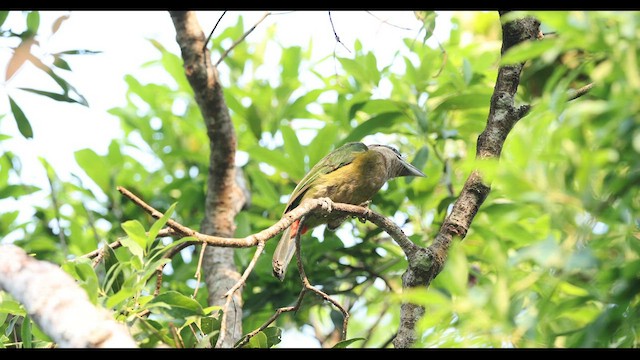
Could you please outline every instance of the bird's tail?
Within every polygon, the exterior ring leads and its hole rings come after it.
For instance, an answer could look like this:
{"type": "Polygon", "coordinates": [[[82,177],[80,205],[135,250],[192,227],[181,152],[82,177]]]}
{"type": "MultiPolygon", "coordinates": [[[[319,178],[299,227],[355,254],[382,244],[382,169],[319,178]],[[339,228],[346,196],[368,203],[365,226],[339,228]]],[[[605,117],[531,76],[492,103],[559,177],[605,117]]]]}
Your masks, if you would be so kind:
{"type": "Polygon", "coordinates": [[[273,266],[273,273],[281,282],[284,278],[287,267],[291,260],[295,251],[295,238],[297,234],[300,223],[300,220],[296,220],[290,227],[285,230],[274,252],[272,264],[273,266]]]}

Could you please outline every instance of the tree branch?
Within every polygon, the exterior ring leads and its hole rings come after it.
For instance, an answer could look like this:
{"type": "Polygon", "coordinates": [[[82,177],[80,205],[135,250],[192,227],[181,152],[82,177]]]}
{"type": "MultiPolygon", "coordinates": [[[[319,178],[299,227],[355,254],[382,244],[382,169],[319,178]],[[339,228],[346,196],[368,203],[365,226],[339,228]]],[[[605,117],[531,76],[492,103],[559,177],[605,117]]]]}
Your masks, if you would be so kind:
{"type": "Polygon", "coordinates": [[[584,95],[590,91],[592,89],[594,85],[593,83],[590,83],[578,89],[573,90],[573,89],[569,91],[568,101],[571,101],[576,99],[584,95]]]}
{"type": "MultiPolygon", "coordinates": [[[[167,224],[173,231],[175,238],[190,236],[198,240],[181,244],[187,246],[197,243],[205,243],[218,247],[243,248],[257,246],[259,242],[265,242],[281,233],[295,221],[311,213],[323,215],[336,212],[358,217],[362,220],[368,220],[387,232],[396,243],[406,252],[411,252],[420,247],[412,242],[393,221],[367,208],[361,206],[343,203],[335,203],[331,202],[329,207],[327,206],[328,198],[306,199],[293,210],[285,214],[278,222],[259,232],[242,238],[224,237],[203,234],[181,224],[169,218],[167,224]]],[[[118,185],[117,189],[125,196],[131,199],[154,218],[159,219],[164,214],[152,207],[125,188],[118,185]]],[[[170,250],[176,252],[182,249],[177,246],[170,250]]]]}
{"type": "Polygon", "coordinates": [[[19,247],[12,245],[0,245],[0,290],[6,291],[23,304],[29,315],[47,335],[49,335],[60,347],[89,348],[109,348],[113,347],[126,348],[137,347],[136,343],[123,325],[115,321],[110,313],[104,309],[96,308],[90,301],[85,291],[76,284],[75,280],[57,266],[51,263],[37,260],[29,256],[19,247]]]}
{"type": "MultiPolygon", "coordinates": [[[[447,216],[433,242],[428,248],[419,248],[415,251],[407,254],[409,265],[402,278],[404,288],[410,288],[424,286],[428,287],[433,279],[439,274],[444,265],[450,245],[454,238],[464,239],[479,208],[490,192],[490,186],[483,177],[480,171],[476,169],[468,177],[458,198],[453,206],[452,212],[447,216]]],[[[500,66],[490,105],[490,109],[485,130],[478,136],[476,160],[499,159],[505,139],[515,124],[528,113],[530,107],[526,105],[515,107],[514,101],[524,63],[500,66]]],[[[538,39],[540,21],[532,18],[523,18],[502,23],[503,42],[501,54],[520,42],[538,39]]],[[[410,303],[403,303],[401,307],[401,318],[397,335],[393,342],[396,348],[411,347],[417,339],[415,325],[423,317],[425,310],[422,306],[410,303]]]]}
{"type": "Polygon", "coordinates": [[[237,40],[226,50],[224,52],[216,63],[215,66],[217,66],[227,57],[229,53],[245,39],[250,33],[254,31],[256,27],[270,15],[271,15],[271,12],[265,12],[263,16],[248,30],[237,40]]]}

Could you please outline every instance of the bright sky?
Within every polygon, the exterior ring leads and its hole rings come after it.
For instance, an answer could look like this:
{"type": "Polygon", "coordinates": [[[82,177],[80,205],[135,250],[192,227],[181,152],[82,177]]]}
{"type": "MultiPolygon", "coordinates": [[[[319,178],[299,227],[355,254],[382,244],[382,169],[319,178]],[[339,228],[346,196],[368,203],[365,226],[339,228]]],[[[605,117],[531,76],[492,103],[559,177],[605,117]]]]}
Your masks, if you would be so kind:
{"type": "MultiPolygon", "coordinates": [[[[31,123],[35,137],[28,141],[20,135],[6,100],[0,101],[0,114],[7,114],[0,122],[0,134],[9,134],[15,138],[0,143],[0,153],[10,149],[21,159],[23,170],[23,181],[41,187],[47,190],[22,199],[20,204],[12,200],[1,200],[0,205],[6,208],[27,208],[34,203],[45,205],[49,191],[45,173],[37,157],[44,157],[51,163],[61,179],[69,181],[71,172],[82,177],[85,184],[90,183],[75,162],[74,151],[85,148],[92,148],[99,154],[105,154],[110,140],[120,136],[119,119],[107,113],[107,109],[125,105],[126,86],[124,76],[131,73],[143,83],[161,81],[167,77],[156,69],[141,69],[141,64],[158,58],[158,52],[147,39],[156,39],[169,50],[179,54],[179,48],[175,40],[175,32],[168,11],[73,11],[55,35],[51,36],[51,27],[56,18],[70,13],[59,11],[42,11],[39,38],[42,55],[66,50],[85,49],[101,51],[101,54],[66,56],[73,72],[57,71],[87,99],[89,107],[58,102],[19,90],[24,87],[58,92],[58,88],[48,76],[28,63],[8,82],[4,81],[4,71],[0,72],[3,80],[0,84],[0,99],[6,99],[7,93],[19,104],[31,123]]],[[[356,39],[361,41],[364,50],[375,51],[379,68],[390,64],[402,38],[416,38],[421,24],[411,11],[333,11],[331,16],[337,33],[344,45],[352,51],[356,39]]],[[[297,11],[293,12],[276,12],[264,20],[248,37],[248,41],[260,39],[270,25],[277,24],[276,39],[285,46],[299,45],[305,47],[313,39],[313,60],[318,60],[332,54],[335,48],[337,56],[350,56],[349,50],[336,43],[327,11],[297,11]]],[[[235,24],[239,15],[244,17],[245,28],[249,28],[263,16],[264,11],[229,11],[223,18],[216,31],[235,24]]],[[[309,337],[288,332],[283,338],[283,347],[318,347],[317,342],[309,337]]],[[[223,12],[220,11],[201,11],[198,15],[203,30],[207,36],[223,12]]],[[[5,69],[17,43],[8,44],[3,38],[0,50],[0,69],[5,69]]],[[[450,14],[440,13],[434,37],[443,42],[450,14]]],[[[16,24],[13,32],[22,32],[17,24],[25,24],[19,13],[9,15],[6,24],[16,24]]],[[[315,69],[330,76],[336,71],[330,62],[324,62],[325,68],[315,69]]],[[[21,217],[25,222],[33,215],[24,211],[21,217]]]]}

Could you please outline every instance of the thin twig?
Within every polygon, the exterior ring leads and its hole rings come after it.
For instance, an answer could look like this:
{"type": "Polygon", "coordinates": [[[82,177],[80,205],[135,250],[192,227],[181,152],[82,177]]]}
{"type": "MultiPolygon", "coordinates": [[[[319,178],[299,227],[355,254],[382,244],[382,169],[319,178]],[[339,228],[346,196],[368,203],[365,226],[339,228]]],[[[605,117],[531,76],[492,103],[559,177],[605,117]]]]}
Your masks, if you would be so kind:
{"type": "Polygon", "coordinates": [[[307,291],[307,289],[303,287],[297,299],[295,304],[293,306],[285,307],[278,308],[272,316],[264,323],[261,326],[247,334],[235,345],[236,349],[242,347],[248,343],[251,338],[261,331],[265,329],[277,319],[282,313],[296,311],[298,310],[307,291]]]}
{"type": "Polygon", "coordinates": [[[224,52],[214,66],[218,66],[234,48],[240,44],[250,33],[254,31],[257,26],[269,16],[272,13],[267,11],[264,14],[256,23],[237,40],[226,50],[224,52]]]}
{"type": "Polygon", "coordinates": [[[569,92],[569,96],[568,101],[571,101],[576,99],[584,95],[590,91],[593,87],[595,83],[590,83],[580,88],[575,90],[571,89],[569,92]]]}
{"type": "Polygon", "coordinates": [[[206,49],[206,47],[210,40],[212,36],[218,25],[226,13],[227,11],[225,10],[219,18],[213,28],[209,35],[204,43],[202,50],[204,52],[206,49]]]}
{"type": "MultiPolygon", "coordinates": [[[[331,14],[331,11],[328,11],[328,14],[331,25],[335,39],[337,43],[342,45],[350,54],[351,52],[347,46],[342,43],[335,29],[331,14]]],[[[334,57],[335,55],[335,47],[334,49],[334,57]]]]}
{"type": "Polygon", "coordinates": [[[177,329],[174,324],[170,322],[169,325],[170,332],[172,333],[176,347],[177,348],[184,348],[184,343],[177,329]]]}
{"type": "Polygon", "coordinates": [[[256,248],[256,250],[252,259],[248,265],[240,279],[227,291],[224,295],[227,299],[222,309],[223,313],[221,321],[220,335],[219,336],[216,344],[216,348],[219,348],[224,342],[226,331],[226,320],[229,307],[233,298],[234,293],[244,285],[249,275],[252,271],[259,258],[263,251],[265,246],[265,242],[259,242],[256,248]]]}
{"type": "Polygon", "coordinates": [[[256,250],[253,257],[242,276],[235,285],[224,294],[224,297],[231,297],[232,294],[242,286],[243,286],[246,280],[251,272],[255,266],[265,246],[265,242],[259,242],[257,246],[256,245],[256,250]]]}
{"type": "Polygon", "coordinates": [[[163,271],[164,265],[160,265],[156,271],[156,285],[154,291],[153,296],[156,297],[159,295],[162,285],[163,271]]]}
{"type": "Polygon", "coordinates": [[[207,247],[207,243],[204,243],[201,248],[201,249],[198,262],[197,267],[195,274],[196,280],[196,284],[193,296],[191,297],[196,298],[201,281],[201,272],[202,264],[206,247],[207,247]]]}
{"type": "MultiPolygon", "coordinates": [[[[77,258],[89,258],[89,259],[97,257],[103,257],[102,253],[105,251],[102,247],[83,255],[82,255],[77,258]]],[[[157,237],[161,237],[174,236],[176,235],[176,231],[171,228],[164,228],[159,231],[157,237]]],[[[114,250],[122,246],[120,239],[108,244],[109,247],[114,250]]]]}
{"type": "Polygon", "coordinates": [[[366,11],[366,13],[367,13],[378,20],[382,23],[399,29],[404,30],[413,31],[414,29],[404,27],[389,23],[387,20],[382,19],[375,15],[370,11],[366,11]]]}
{"type": "MultiPolygon", "coordinates": [[[[297,232],[295,240],[296,246],[295,254],[296,256],[299,273],[304,287],[309,290],[315,293],[321,297],[325,300],[331,303],[340,310],[343,316],[343,325],[341,341],[346,339],[349,314],[340,304],[325,293],[311,285],[305,272],[303,266],[301,255],[300,246],[300,242],[301,232],[297,232]]],[[[301,221],[302,224],[304,222],[304,218],[301,221]]]]}
{"type": "MultiPolygon", "coordinates": [[[[82,255],[77,258],[87,258],[91,259],[97,257],[102,257],[102,252],[103,254],[104,250],[102,247],[83,255],[82,255]]],[[[112,249],[114,249],[118,248],[122,246],[120,240],[117,240],[107,245],[108,246],[112,249]]]]}

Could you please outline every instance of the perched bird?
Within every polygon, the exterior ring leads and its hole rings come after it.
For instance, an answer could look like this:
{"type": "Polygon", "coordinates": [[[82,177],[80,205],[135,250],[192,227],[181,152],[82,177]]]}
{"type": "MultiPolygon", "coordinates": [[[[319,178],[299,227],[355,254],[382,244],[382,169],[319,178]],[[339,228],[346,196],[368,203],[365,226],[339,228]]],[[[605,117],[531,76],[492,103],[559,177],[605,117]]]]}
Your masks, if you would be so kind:
{"type": "MultiPolygon", "coordinates": [[[[397,150],[389,146],[376,144],[368,146],[359,142],[352,142],[344,145],[330,153],[318,162],[297,185],[292,194],[285,209],[284,214],[294,209],[305,199],[326,197],[335,202],[365,206],[384,184],[388,180],[396,177],[407,176],[418,176],[422,177],[427,176],[405,160],[397,150]]],[[[329,229],[335,230],[348,216],[336,214],[325,217],[312,215],[305,218],[302,224],[298,220],[285,230],[275,250],[273,257],[273,275],[282,281],[285,275],[286,269],[295,251],[295,238],[299,230],[303,235],[307,230],[326,223],[329,229]]]]}

